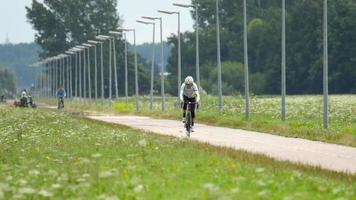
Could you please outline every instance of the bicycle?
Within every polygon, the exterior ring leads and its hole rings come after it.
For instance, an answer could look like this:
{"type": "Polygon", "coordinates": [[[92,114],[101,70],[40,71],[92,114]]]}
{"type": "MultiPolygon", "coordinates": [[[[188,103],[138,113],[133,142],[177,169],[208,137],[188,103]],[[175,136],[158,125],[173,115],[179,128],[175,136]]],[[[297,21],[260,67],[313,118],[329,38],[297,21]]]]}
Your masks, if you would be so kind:
{"type": "Polygon", "coordinates": [[[64,98],[63,97],[59,97],[58,102],[58,110],[60,110],[64,109],[64,98]]]}
{"type": "Polygon", "coordinates": [[[195,104],[199,104],[196,102],[184,102],[183,104],[182,102],[182,107],[185,104],[187,104],[187,108],[186,113],[185,122],[184,126],[186,130],[187,137],[190,137],[190,135],[192,131],[192,116],[191,109],[192,111],[191,107],[192,105],[195,106],[195,104]]]}

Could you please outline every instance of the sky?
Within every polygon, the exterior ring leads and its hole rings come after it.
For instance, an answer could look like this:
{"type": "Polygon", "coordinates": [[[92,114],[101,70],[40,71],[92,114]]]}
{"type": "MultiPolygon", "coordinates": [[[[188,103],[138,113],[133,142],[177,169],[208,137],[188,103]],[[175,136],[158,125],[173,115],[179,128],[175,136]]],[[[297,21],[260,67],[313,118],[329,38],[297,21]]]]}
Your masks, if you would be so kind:
{"type": "MultiPolygon", "coordinates": [[[[172,3],[190,4],[192,0],[118,0],[118,13],[124,21],[123,26],[125,28],[136,28],[136,36],[137,44],[139,44],[152,41],[152,26],[145,25],[137,23],[136,20],[140,19],[143,15],[150,16],[163,16],[163,38],[164,40],[173,33],[176,34],[178,30],[178,20],[177,15],[167,15],[158,13],[157,10],[177,11],[181,11],[181,31],[193,30],[193,21],[189,9],[174,7],[172,3]]],[[[14,44],[21,43],[28,43],[34,41],[34,36],[35,32],[30,24],[27,22],[25,6],[30,6],[32,1],[33,0],[1,0],[0,13],[0,43],[4,43],[8,35],[10,42],[14,44]]],[[[159,41],[159,24],[157,20],[156,31],[156,41],[159,41]]],[[[132,34],[128,34],[128,41],[133,42],[132,34]]]]}

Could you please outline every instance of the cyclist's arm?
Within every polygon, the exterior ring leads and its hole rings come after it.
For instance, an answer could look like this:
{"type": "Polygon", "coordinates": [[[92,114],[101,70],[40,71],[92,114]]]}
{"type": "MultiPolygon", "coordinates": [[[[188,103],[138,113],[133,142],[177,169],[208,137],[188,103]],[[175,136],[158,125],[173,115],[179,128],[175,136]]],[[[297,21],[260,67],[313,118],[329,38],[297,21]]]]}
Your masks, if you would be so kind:
{"type": "Polygon", "coordinates": [[[184,87],[185,86],[184,83],[183,83],[180,90],[180,100],[183,101],[183,97],[184,87]]]}
{"type": "Polygon", "coordinates": [[[196,95],[196,102],[199,102],[200,101],[200,97],[199,90],[196,84],[194,82],[194,87],[196,95]]]}

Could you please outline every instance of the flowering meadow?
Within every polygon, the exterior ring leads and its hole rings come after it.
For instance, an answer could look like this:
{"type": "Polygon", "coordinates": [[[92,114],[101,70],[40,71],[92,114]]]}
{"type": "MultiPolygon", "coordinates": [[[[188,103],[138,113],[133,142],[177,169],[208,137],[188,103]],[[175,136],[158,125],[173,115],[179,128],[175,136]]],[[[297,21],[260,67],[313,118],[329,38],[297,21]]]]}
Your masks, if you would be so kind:
{"type": "MultiPolygon", "coordinates": [[[[198,122],[212,125],[258,131],[290,137],[295,137],[353,146],[356,146],[356,95],[331,95],[330,99],[329,116],[330,120],[329,129],[323,129],[323,105],[322,96],[314,95],[306,95],[302,96],[287,96],[286,102],[287,118],[285,122],[280,120],[281,100],[279,96],[251,96],[251,115],[249,120],[245,119],[245,105],[244,96],[223,96],[223,109],[222,113],[218,113],[218,99],[214,96],[203,96],[201,108],[197,115],[198,122]]],[[[152,111],[150,107],[149,97],[140,97],[140,103],[139,112],[136,112],[134,97],[130,99],[127,104],[122,97],[119,102],[110,101],[99,102],[89,101],[67,100],[66,102],[67,110],[84,111],[92,111],[104,113],[145,115],[160,118],[167,118],[181,120],[180,106],[177,102],[177,98],[167,96],[166,109],[163,113],[161,110],[161,98],[155,97],[152,111]]],[[[55,100],[45,100],[46,103],[55,104],[55,100]]]]}
{"type": "Polygon", "coordinates": [[[341,174],[272,160],[266,157],[233,150],[213,147],[183,139],[179,139],[140,132],[129,128],[90,120],[84,118],[63,113],[37,110],[11,108],[0,105],[0,199],[101,199],[105,200],[128,199],[285,199],[356,199],[356,175],[341,174]]]}

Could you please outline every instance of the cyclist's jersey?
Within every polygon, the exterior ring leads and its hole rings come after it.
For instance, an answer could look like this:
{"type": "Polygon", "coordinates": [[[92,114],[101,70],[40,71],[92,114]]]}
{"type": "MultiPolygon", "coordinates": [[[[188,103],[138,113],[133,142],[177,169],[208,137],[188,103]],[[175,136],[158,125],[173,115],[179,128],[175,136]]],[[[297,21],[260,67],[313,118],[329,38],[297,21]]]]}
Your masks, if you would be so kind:
{"type": "Polygon", "coordinates": [[[66,97],[66,93],[64,89],[59,89],[57,92],[57,96],[58,98],[62,98],[66,97]]]}
{"type": "Polygon", "coordinates": [[[194,82],[190,87],[188,86],[184,83],[183,83],[180,90],[180,100],[183,101],[183,95],[189,98],[196,98],[196,101],[199,102],[200,98],[199,91],[197,86],[194,82]]]}
{"type": "Polygon", "coordinates": [[[22,91],[21,95],[21,99],[22,98],[27,96],[27,93],[24,91],[22,91]]]}

